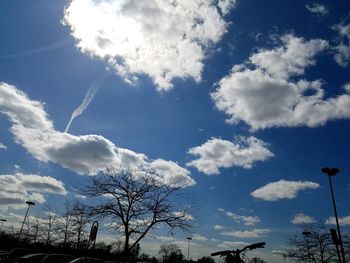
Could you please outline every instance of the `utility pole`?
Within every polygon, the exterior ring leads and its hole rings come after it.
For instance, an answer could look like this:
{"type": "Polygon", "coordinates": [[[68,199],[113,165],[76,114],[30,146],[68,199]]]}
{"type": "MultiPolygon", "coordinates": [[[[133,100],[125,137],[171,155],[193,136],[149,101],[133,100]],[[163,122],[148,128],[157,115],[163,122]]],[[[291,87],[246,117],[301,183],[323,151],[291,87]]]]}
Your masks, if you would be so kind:
{"type": "Polygon", "coordinates": [[[190,241],[193,239],[191,237],[187,237],[188,241],[188,258],[187,256],[188,260],[189,262],[190,260],[190,241]]]}
{"type": "Polygon", "coordinates": [[[331,192],[333,206],[335,217],[338,235],[339,244],[341,249],[342,260],[339,256],[339,262],[342,263],[340,262],[346,263],[345,260],[345,254],[341,236],[340,228],[338,218],[336,207],[335,198],[332,184],[331,177],[336,175],[336,174],[340,172],[338,168],[330,168],[326,167],[321,169],[322,172],[328,175],[331,192]]]}
{"type": "Polygon", "coordinates": [[[30,201],[27,201],[26,203],[28,206],[23,222],[17,238],[18,242],[20,239],[20,238],[23,228],[24,225],[29,211],[30,206],[35,205],[35,203],[30,201]]]}

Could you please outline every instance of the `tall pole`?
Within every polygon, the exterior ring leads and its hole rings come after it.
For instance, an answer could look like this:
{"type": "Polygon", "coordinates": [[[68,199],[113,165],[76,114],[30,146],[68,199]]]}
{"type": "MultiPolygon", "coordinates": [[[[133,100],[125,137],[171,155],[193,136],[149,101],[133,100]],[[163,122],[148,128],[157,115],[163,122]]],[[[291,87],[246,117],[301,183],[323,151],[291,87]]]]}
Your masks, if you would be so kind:
{"type": "Polygon", "coordinates": [[[191,237],[187,237],[188,241],[188,258],[187,256],[188,260],[189,262],[190,260],[190,241],[193,239],[191,237]]]}
{"type": "Polygon", "coordinates": [[[325,167],[327,168],[322,168],[322,172],[327,174],[328,175],[331,192],[332,200],[333,207],[335,216],[336,223],[338,235],[339,243],[341,249],[342,261],[339,259],[340,262],[346,263],[345,260],[345,254],[341,236],[340,228],[338,218],[336,207],[335,198],[332,184],[331,177],[331,176],[335,176],[338,172],[339,174],[339,169],[337,168],[331,168],[325,167]]]}
{"type": "Polygon", "coordinates": [[[18,235],[17,240],[19,240],[23,229],[23,227],[25,223],[29,210],[29,209],[31,205],[35,205],[35,203],[33,202],[27,201],[26,204],[28,205],[24,219],[20,230],[18,235]]]}
{"type": "Polygon", "coordinates": [[[0,219],[1,222],[0,231],[1,232],[3,225],[3,223],[7,221],[6,219],[0,219]]]}

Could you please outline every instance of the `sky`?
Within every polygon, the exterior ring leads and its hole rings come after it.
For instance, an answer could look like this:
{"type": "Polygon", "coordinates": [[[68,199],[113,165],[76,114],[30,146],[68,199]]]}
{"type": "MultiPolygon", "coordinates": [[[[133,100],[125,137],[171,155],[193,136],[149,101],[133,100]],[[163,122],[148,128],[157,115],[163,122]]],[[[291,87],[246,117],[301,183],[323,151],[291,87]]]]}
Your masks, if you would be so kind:
{"type": "MultiPolygon", "coordinates": [[[[271,262],[281,262],[282,258],[274,252],[286,250],[288,236],[299,233],[301,224],[316,222],[335,227],[328,179],[321,171],[322,167],[338,167],[340,172],[333,180],[341,226],[344,232],[350,231],[349,133],[350,129],[350,1],[238,0],[34,0],[1,0],[0,8],[0,215],[7,219],[4,229],[18,225],[25,212],[25,200],[37,202],[30,212],[33,216],[42,214],[43,208],[49,206],[59,211],[65,200],[84,198],[76,193],[77,185],[104,171],[106,167],[131,168],[146,167],[163,174],[166,181],[183,185],[197,206],[191,245],[191,258],[198,258],[216,251],[241,247],[248,243],[265,241],[268,245],[255,254],[271,262]]],[[[180,233],[170,234],[157,232],[142,242],[142,251],[155,255],[163,242],[176,242],[187,254],[187,234],[180,233]]],[[[99,235],[100,240],[113,241],[119,236],[103,228],[99,235]]]]}

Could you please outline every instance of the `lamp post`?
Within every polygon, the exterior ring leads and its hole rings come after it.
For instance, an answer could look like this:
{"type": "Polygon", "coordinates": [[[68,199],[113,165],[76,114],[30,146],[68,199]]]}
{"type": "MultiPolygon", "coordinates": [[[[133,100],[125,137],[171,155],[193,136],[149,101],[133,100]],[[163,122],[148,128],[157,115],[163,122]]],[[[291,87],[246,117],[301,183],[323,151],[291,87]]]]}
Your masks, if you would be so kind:
{"type": "Polygon", "coordinates": [[[2,229],[3,223],[7,221],[6,219],[0,219],[1,223],[0,229],[0,233],[2,229]]]}
{"type": "Polygon", "coordinates": [[[326,167],[321,169],[322,172],[328,175],[331,192],[332,200],[334,211],[336,222],[339,244],[341,249],[342,261],[340,257],[339,258],[339,262],[341,262],[345,263],[345,254],[343,245],[341,237],[341,235],[338,218],[336,207],[335,199],[333,189],[331,177],[336,175],[336,174],[340,172],[338,168],[330,168],[326,167]]]}
{"type": "Polygon", "coordinates": [[[188,262],[190,259],[190,241],[193,239],[191,237],[187,237],[188,243],[188,262]]]}
{"type": "Polygon", "coordinates": [[[26,203],[28,206],[28,208],[27,208],[25,216],[20,230],[18,235],[17,240],[19,240],[22,232],[23,227],[25,223],[29,210],[30,206],[35,205],[35,203],[30,201],[26,201],[26,203]]]}

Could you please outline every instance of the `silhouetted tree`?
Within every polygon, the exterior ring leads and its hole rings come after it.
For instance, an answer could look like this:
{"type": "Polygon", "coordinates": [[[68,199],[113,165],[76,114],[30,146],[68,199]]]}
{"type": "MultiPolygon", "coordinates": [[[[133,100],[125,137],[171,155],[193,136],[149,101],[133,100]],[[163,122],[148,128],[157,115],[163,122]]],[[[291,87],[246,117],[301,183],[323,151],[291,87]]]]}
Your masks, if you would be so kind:
{"type": "Polygon", "coordinates": [[[345,253],[346,262],[350,262],[350,234],[346,233],[347,234],[342,235],[342,237],[345,253]]]}
{"type": "Polygon", "coordinates": [[[209,257],[203,257],[197,260],[199,261],[196,262],[201,263],[215,263],[215,260],[213,258],[209,257]]]}
{"type": "Polygon", "coordinates": [[[44,209],[44,214],[45,216],[41,218],[38,218],[37,224],[38,224],[39,228],[37,236],[39,240],[45,244],[45,246],[50,245],[56,238],[57,240],[57,233],[54,231],[56,230],[54,227],[57,222],[57,218],[56,214],[53,210],[53,209],[47,206],[44,209]]]}
{"type": "Polygon", "coordinates": [[[113,242],[110,243],[111,249],[110,248],[111,253],[117,254],[121,254],[123,252],[124,248],[124,242],[120,240],[113,242]]]}
{"type": "Polygon", "coordinates": [[[74,234],[74,227],[75,229],[74,222],[74,215],[73,204],[71,201],[67,200],[64,204],[64,208],[63,212],[59,218],[58,219],[58,230],[62,241],[62,245],[65,246],[71,241],[74,234]]]}
{"type": "Polygon", "coordinates": [[[328,263],[337,261],[337,257],[336,248],[332,241],[330,233],[330,229],[321,224],[310,224],[302,227],[302,231],[289,239],[289,243],[293,248],[289,250],[286,254],[286,256],[296,262],[328,263]],[[301,234],[303,232],[308,234],[301,234]]]}
{"type": "Polygon", "coordinates": [[[249,263],[266,263],[266,262],[258,257],[255,257],[251,259],[250,258],[249,263]]]}
{"type": "Polygon", "coordinates": [[[40,221],[38,217],[35,217],[34,223],[32,225],[32,229],[31,234],[32,240],[35,244],[36,243],[38,238],[40,226],[40,221]]]}
{"type": "Polygon", "coordinates": [[[145,261],[150,262],[151,260],[151,256],[149,254],[143,253],[142,254],[138,256],[138,261],[145,261]]]}
{"type": "Polygon", "coordinates": [[[87,229],[86,231],[87,224],[91,221],[88,217],[88,216],[85,205],[78,201],[76,201],[73,205],[72,212],[73,218],[72,216],[73,231],[76,241],[76,248],[78,249],[80,248],[83,241],[86,241],[87,229]]]}
{"type": "Polygon", "coordinates": [[[129,170],[117,171],[113,169],[108,169],[104,175],[92,177],[89,185],[84,186],[79,191],[87,197],[99,197],[99,203],[92,205],[86,205],[85,207],[89,215],[102,220],[110,220],[110,226],[121,231],[124,237],[124,254],[127,259],[140,241],[157,225],[162,225],[167,227],[171,230],[177,229],[188,230],[191,226],[189,215],[190,206],[177,203],[180,192],[179,190],[183,187],[173,184],[167,184],[162,176],[151,171],[139,170],[129,170]]]}
{"type": "Polygon", "coordinates": [[[184,257],[180,248],[178,245],[171,243],[167,244],[162,244],[158,253],[160,260],[164,263],[176,263],[181,261],[185,258],[184,257]]]}
{"type": "Polygon", "coordinates": [[[148,255],[149,254],[142,253],[138,258],[138,263],[139,261],[148,262],[155,263],[159,263],[158,259],[156,257],[148,255]]]}

